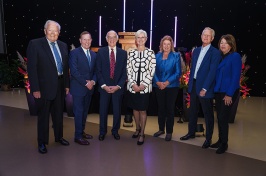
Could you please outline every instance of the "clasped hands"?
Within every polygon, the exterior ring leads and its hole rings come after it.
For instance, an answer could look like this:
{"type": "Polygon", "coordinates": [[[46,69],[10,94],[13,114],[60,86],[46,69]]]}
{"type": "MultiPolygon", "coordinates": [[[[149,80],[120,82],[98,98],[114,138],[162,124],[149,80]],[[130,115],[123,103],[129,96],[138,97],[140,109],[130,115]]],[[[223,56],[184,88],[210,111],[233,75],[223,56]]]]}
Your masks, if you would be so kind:
{"type": "Polygon", "coordinates": [[[155,83],[157,84],[159,89],[162,90],[164,89],[170,84],[169,81],[164,81],[166,82],[159,82],[155,83]]]}
{"type": "Polygon", "coordinates": [[[132,87],[135,92],[139,92],[145,90],[146,87],[142,84],[141,83],[139,87],[137,84],[134,84],[132,87]]]}
{"type": "Polygon", "coordinates": [[[119,87],[117,86],[104,86],[103,89],[108,93],[115,93],[118,89],[119,91],[119,87]]]}

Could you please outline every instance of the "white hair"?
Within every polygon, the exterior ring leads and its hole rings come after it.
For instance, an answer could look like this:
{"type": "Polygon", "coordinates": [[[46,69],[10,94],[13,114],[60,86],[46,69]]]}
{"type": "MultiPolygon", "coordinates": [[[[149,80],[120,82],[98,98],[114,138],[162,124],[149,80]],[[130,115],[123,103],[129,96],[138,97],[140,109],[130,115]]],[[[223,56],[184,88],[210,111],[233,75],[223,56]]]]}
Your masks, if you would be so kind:
{"type": "Polygon", "coordinates": [[[108,31],[106,35],[106,39],[108,39],[108,35],[110,32],[114,32],[116,35],[117,40],[118,38],[118,34],[115,32],[117,31],[111,30],[109,31],[108,31]]]}
{"type": "Polygon", "coordinates": [[[212,34],[213,39],[215,35],[215,31],[211,28],[209,27],[205,27],[203,31],[202,30],[202,35],[205,30],[210,30],[212,34]]]}
{"type": "Polygon", "coordinates": [[[144,34],[145,37],[147,37],[147,32],[141,29],[139,30],[135,33],[135,38],[137,38],[141,33],[144,34]]]}
{"type": "Polygon", "coordinates": [[[57,26],[60,32],[61,28],[61,27],[59,23],[55,21],[51,20],[47,20],[44,26],[44,29],[46,29],[50,22],[51,23],[55,23],[57,26]]]}

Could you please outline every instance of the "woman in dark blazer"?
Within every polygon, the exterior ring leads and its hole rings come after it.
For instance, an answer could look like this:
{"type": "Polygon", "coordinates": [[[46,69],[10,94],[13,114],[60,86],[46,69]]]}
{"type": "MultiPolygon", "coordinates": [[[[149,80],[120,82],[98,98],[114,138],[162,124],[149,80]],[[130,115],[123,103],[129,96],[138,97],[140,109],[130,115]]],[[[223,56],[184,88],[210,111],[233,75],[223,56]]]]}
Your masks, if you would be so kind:
{"type": "Polygon", "coordinates": [[[228,120],[232,106],[234,103],[239,93],[240,84],[241,68],[242,64],[241,57],[236,51],[236,44],[235,39],[232,35],[228,34],[222,36],[219,41],[219,48],[221,52],[222,56],[222,60],[217,69],[215,88],[214,87],[215,95],[215,99],[217,114],[218,121],[219,139],[218,141],[210,146],[212,148],[218,148],[216,151],[217,154],[222,154],[227,150],[228,146],[228,133],[229,129],[228,120]]]}
{"type": "Polygon", "coordinates": [[[180,76],[182,72],[181,69],[181,62],[179,53],[174,52],[173,40],[170,36],[166,35],[161,39],[160,46],[160,52],[156,56],[156,62],[157,64],[155,74],[153,81],[153,87],[154,85],[158,104],[158,117],[159,131],[154,134],[154,137],[157,137],[165,133],[165,125],[166,127],[166,132],[165,141],[171,141],[172,137],[174,122],[174,110],[180,82],[179,81],[180,76]]]}

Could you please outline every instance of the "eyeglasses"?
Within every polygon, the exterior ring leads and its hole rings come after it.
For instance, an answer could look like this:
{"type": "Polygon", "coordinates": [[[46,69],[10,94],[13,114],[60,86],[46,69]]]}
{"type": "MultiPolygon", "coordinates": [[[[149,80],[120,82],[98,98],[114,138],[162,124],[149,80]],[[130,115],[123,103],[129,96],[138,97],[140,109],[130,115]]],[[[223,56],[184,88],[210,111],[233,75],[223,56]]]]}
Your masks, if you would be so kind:
{"type": "Polygon", "coordinates": [[[145,39],[147,37],[137,37],[137,39],[145,39]]]}

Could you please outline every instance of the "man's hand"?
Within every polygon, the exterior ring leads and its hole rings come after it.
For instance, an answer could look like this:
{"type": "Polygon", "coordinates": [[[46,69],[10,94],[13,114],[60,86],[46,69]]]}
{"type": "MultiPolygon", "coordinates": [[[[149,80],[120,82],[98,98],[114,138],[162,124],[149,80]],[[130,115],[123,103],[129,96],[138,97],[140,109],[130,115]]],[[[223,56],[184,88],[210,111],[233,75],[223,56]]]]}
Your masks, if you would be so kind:
{"type": "Polygon", "coordinates": [[[34,98],[38,98],[36,99],[41,98],[41,94],[40,91],[35,91],[37,92],[33,92],[33,93],[34,98]]]}
{"type": "Polygon", "coordinates": [[[88,80],[86,80],[87,84],[86,87],[90,90],[92,90],[94,85],[94,81],[88,80]]]}
{"type": "Polygon", "coordinates": [[[206,92],[207,91],[202,89],[200,92],[200,96],[203,97],[205,96],[206,92]]]}
{"type": "Polygon", "coordinates": [[[66,94],[66,95],[69,94],[69,88],[65,88],[66,94]]]}
{"type": "Polygon", "coordinates": [[[119,87],[117,86],[109,86],[110,90],[110,93],[115,93],[118,89],[119,91],[119,87]]]}

